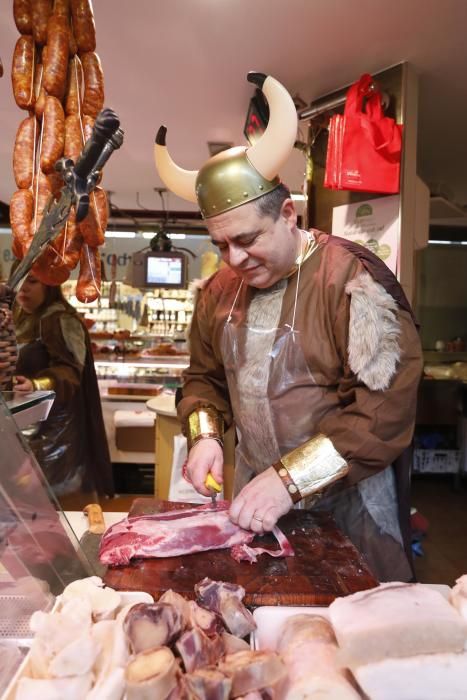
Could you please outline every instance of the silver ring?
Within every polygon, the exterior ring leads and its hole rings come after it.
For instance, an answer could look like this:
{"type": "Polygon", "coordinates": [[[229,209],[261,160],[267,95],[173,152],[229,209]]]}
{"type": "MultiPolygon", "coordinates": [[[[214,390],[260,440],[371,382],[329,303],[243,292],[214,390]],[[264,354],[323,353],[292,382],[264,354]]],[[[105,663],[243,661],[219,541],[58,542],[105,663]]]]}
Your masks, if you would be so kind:
{"type": "Polygon", "coordinates": [[[255,519],[259,521],[259,522],[263,522],[263,519],[261,518],[256,517],[258,516],[253,516],[253,519],[255,519]]]}

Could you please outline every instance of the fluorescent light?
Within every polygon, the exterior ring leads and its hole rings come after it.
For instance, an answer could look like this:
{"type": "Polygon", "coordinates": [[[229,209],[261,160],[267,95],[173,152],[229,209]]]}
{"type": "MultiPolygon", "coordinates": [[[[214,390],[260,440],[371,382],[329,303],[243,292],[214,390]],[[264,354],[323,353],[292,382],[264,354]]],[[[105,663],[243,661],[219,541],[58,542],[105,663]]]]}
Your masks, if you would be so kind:
{"type": "Polygon", "coordinates": [[[459,241],[439,240],[430,240],[429,239],[428,244],[449,245],[467,245],[467,241],[459,241]]]}
{"type": "Polygon", "coordinates": [[[136,237],[136,233],[133,231],[134,232],[128,231],[108,231],[104,234],[106,238],[115,238],[132,239],[136,237]]]}
{"type": "MultiPolygon", "coordinates": [[[[168,233],[168,238],[173,239],[186,239],[186,234],[180,233],[168,233]]],[[[154,232],[143,232],[143,238],[147,239],[151,239],[158,235],[154,232]]]]}
{"type": "Polygon", "coordinates": [[[291,193],[291,197],[293,201],[305,201],[305,195],[302,193],[291,193]]]}

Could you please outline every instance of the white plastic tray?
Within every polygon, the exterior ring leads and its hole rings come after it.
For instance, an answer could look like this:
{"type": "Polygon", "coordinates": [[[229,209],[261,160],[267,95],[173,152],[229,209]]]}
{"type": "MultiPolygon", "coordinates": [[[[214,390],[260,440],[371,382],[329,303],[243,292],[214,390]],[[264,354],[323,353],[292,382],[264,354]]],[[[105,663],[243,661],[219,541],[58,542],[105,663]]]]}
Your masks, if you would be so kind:
{"type": "MultiPolygon", "coordinates": [[[[28,674],[29,658],[29,654],[27,654],[1,697],[0,700],[15,700],[17,683],[21,677],[28,674]]],[[[150,603],[154,602],[153,596],[145,592],[119,591],[122,601],[117,612],[122,608],[131,603],[150,603]]],[[[59,608],[61,601],[60,596],[59,595],[51,612],[55,611],[59,608]]]]}
{"type": "MultiPolygon", "coordinates": [[[[275,651],[277,647],[277,642],[281,627],[287,618],[293,615],[300,614],[320,615],[328,619],[329,615],[327,607],[311,606],[298,606],[294,607],[278,606],[263,606],[255,609],[253,613],[257,628],[251,636],[251,645],[253,649],[266,649],[275,651]]],[[[440,584],[423,584],[437,591],[447,598],[449,595],[450,590],[449,586],[440,584]]]]}
{"type": "Polygon", "coordinates": [[[328,619],[329,615],[328,608],[315,606],[292,606],[288,607],[282,606],[264,606],[256,608],[252,613],[257,626],[256,630],[252,634],[250,640],[253,649],[269,650],[274,651],[277,649],[277,644],[280,631],[285,620],[294,615],[301,614],[319,615],[328,619]]]}

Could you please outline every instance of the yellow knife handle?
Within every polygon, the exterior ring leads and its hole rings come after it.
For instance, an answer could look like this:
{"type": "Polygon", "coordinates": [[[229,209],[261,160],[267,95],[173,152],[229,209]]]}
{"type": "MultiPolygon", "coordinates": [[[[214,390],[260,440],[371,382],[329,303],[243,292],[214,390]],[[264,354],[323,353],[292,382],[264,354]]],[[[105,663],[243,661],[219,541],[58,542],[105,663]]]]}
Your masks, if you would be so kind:
{"type": "Polygon", "coordinates": [[[222,489],[222,485],[218,484],[218,483],[213,477],[211,473],[208,473],[208,474],[205,481],[205,486],[209,489],[213,489],[217,492],[219,493],[222,489]]]}
{"type": "Polygon", "coordinates": [[[89,504],[82,510],[88,517],[88,528],[89,532],[96,534],[103,534],[106,528],[102,510],[99,504],[89,504]]]}

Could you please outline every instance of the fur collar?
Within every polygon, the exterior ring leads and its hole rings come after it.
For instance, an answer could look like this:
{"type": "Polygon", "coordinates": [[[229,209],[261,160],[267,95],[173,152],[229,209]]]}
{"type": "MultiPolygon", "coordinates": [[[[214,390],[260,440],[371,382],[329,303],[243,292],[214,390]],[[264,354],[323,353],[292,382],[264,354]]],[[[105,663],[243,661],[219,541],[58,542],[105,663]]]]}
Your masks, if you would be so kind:
{"type": "Polygon", "coordinates": [[[392,296],[366,272],[364,272],[346,285],[346,293],[350,295],[350,312],[348,353],[350,369],[371,391],[384,390],[388,388],[395,373],[401,352],[398,340],[400,333],[400,325],[396,314],[398,306],[392,296]]]}

